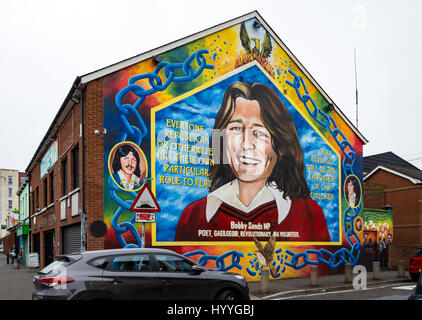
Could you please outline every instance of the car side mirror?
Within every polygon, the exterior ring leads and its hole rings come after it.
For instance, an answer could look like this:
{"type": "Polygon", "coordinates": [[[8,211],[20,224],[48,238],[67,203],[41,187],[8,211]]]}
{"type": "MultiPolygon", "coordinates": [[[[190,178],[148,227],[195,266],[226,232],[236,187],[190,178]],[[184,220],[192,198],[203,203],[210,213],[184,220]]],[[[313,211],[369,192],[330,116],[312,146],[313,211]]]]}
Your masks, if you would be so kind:
{"type": "Polygon", "coordinates": [[[194,275],[202,273],[202,272],[206,270],[202,267],[198,265],[193,265],[191,270],[192,270],[191,274],[195,274],[194,275]]]}

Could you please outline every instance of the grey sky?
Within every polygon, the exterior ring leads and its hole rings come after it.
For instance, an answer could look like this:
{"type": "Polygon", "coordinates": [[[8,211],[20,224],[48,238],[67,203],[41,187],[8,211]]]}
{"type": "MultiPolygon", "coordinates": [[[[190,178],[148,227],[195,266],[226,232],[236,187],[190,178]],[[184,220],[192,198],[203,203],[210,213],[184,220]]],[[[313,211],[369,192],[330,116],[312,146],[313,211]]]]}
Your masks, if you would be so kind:
{"type": "Polygon", "coordinates": [[[364,156],[391,151],[407,160],[420,159],[410,162],[422,169],[422,143],[421,138],[422,102],[419,85],[422,72],[422,29],[419,15],[422,10],[422,2],[417,0],[391,1],[341,1],[337,0],[299,1],[255,1],[131,1],[127,0],[111,1],[21,1],[2,2],[0,9],[0,120],[0,168],[25,170],[63,101],[77,75],[85,74],[229,20],[252,11],[257,10],[287,46],[352,122],[356,123],[355,106],[354,46],[357,48],[358,83],[359,93],[359,131],[370,141],[364,148],[364,156]]]}

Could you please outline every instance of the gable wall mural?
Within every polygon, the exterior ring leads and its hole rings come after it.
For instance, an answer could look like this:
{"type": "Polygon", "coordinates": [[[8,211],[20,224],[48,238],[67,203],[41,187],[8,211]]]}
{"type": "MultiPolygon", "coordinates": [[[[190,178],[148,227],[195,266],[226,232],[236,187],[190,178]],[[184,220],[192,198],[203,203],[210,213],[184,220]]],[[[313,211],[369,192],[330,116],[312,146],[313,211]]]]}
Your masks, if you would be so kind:
{"type": "MultiPolygon", "coordinates": [[[[254,18],[161,54],[159,59],[149,59],[106,76],[103,81],[104,137],[104,220],[108,228],[105,238],[105,248],[159,247],[172,249],[210,268],[241,273],[251,280],[258,280],[262,267],[269,265],[272,278],[305,276],[311,264],[320,265],[323,273],[334,270],[345,263],[356,264],[359,259],[362,236],[355,231],[354,222],[362,210],[362,142],[337,113],[329,110],[329,103],[262,25],[254,18]],[[155,223],[137,223],[133,204],[144,184],[148,185],[158,204],[160,211],[155,213],[155,223]],[[272,249],[265,260],[258,249],[266,244],[272,249]]],[[[153,200],[143,208],[154,208],[153,200]]]]}

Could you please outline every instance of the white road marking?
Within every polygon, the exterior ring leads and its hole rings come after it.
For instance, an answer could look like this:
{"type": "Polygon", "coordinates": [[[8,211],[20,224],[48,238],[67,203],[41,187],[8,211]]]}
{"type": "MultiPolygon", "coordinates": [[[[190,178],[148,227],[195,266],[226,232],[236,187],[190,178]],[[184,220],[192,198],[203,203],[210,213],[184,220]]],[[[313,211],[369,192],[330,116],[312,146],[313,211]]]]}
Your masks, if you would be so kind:
{"type": "Polygon", "coordinates": [[[284,300],[302,297],[308,297],[321,295],[325,295],[342,293],[346,293],[356,291],[362,291],[378,289],[387,288],[395,285],[397,284],[391,284],[387,285],[374,287],[367,287],[366,289],[358,290],[353,289],[347,290],[335,291],[323,292],[311,294],[307,294],[292,296],[282,298],[274,299],[275,300],[284,300]]]}
{"type": "Polygon", "coordinates": [[[410,291],[415,289],[416,285],[410,285],[408,286],[404,286],[394,287],[391,289],[402,290],[408,290],[410,291]]]}

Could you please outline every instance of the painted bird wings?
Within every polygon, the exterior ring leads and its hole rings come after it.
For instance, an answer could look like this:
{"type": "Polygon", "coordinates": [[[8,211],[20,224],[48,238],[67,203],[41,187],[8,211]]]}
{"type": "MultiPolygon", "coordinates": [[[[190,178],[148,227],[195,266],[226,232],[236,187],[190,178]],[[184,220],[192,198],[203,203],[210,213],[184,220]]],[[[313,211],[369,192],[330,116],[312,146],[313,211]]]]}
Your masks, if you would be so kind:
{"type": "MultiPolygon", "coordinates": [[[[261,243],[254,236],[254,241],[259,253],[264,257],[266,266],[269,268],[273,276],[275,277],[277,273],[277,271],[272,264],[274,253],[276,242],[275,237],[271,236],[264,248],[261,243]]],[[[257,252],[255,252],[255,255],[257,255],[257,252]]]]}
{"type": "Polygon", "coordinates": [[[261,253],[265,252],[264,251],[264,248],[260,242],[258,241],[256,237],[254,237],[254,241],[256,246],[261,253]]]}
{"type": "Polygon", "coordinates": [[[269,264],[271,263],[273,259],[276,242],[274,236],[271,236],[269,240],[266,245],[265,245],[263,254],[267,260],[268,265],[269,264]]]}
{"type": "Polygon", "coordinates": [[[270,35],[268,31],[266,31],[266,32],[262,46],[261,55],[263,58],[267,58],[270,57],[272,50],[271,36],[270,35]]]}
{"type": "Polygon", "coordinates": [[[240,33],[240,39],[243,47],[246,51],[247,55],[251,53],[250,43],[250,39],[244,22],[241,22],[240,33]]]}

